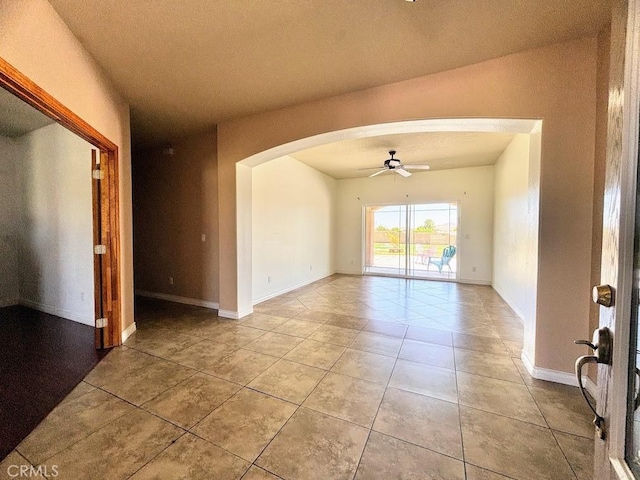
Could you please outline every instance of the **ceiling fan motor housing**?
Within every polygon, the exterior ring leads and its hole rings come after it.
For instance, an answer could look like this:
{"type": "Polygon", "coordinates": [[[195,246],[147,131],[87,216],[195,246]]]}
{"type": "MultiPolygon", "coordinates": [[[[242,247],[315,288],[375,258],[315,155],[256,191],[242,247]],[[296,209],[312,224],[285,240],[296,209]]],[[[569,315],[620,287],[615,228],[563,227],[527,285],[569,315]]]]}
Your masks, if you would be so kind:
{"type": "Polygon", "coordinates": [[[384,167],[390,169],[394,169],[400,166],[401,162],[397,159],[394,158],[395,153],[396,155],[396,150],[389,150],[390,158],[384,161],[384,167]]]}

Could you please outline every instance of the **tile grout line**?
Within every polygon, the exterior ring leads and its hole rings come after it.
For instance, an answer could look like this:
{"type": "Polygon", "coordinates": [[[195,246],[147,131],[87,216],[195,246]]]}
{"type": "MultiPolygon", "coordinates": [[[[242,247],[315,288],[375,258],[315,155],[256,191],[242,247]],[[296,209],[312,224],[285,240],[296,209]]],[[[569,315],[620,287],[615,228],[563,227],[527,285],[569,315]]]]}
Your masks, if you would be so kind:
{"type": "MultiPolygon", "coordinates": [[[[210,376],[214,378],[219,378],[223,380],[240,386],[240,389],[233,395],[228,398],[233,398],[238,392],[242,391],[242,389],[246,388],[249,390],[254,390],[251,388],[247,386],[249,385],[239,384],[222,377],[219,377],[214,374],[204,371],[183,365],[177,362],[161,356],[148,353],[143,350],[139,350],[134,347],[127,347],[142,353],[152,356],[152,357],[167,361],[168,362],[180,365],[189,369],[194,370],[194,373],[187,378],[182,380],[176,384],[168,388],[162,392],[157,395],[154,399],[157,398],[163,394],[167,391],[185,382],[190,378],[191,378],[198,373],[202,373],[206,375],[210,376]]],[[[327,377],[329,373],[339,373],[337,372],[333,372],[333,368],[344,356],[348,349],[352,348],[352,347],[355,342],[357,337],[355,337],[348,346],[341,345],[340,347],[345,348],[338,358],[329,369],[320,369],[324,370],[324,374],[318,383],[314,387],[311,391],[300,404],[296,406],[296,408],[292,414],[283,425],[279,430],[272,438],[264,449],[260,453],[256,459],[256,461],[259,457],[281,431],[284,427],[298,411],[302,407],[302,403],[306,401],[313,392],[315,392],[321,382],[327,377]]],[[[368,429],[369,431],[367,438],[365,442],[362,454],[360,455],[360,459],[356,468],[354,475],[356,474],[363,456],[365,450],[372,432],[373,431],[373,427],[380,411],[384,397],[388,391],[390,380],[396,367],[399,358],[400,352],[394,356],[391,356],[384,354],[381,354],[388,357],[394,357],[394,364],[388,379],[384,387],[384,391],[377,409],[376,414],[370,428],[368,429]]],[[[362,332],[366,331],[365,328],[374,320],[370,319],[366,319],[366,318],[355,315],[348,314],[345,316],[356,318],[363,318],[367,320],[362,327],[358,329],[353,329],[358,331],[358,337],[362,332]]],[[[124,399],[121,400],[131,404],[135,408],[139,409],[157,417],[171,424],[174,424],[170,421],[168,421],[159,416],[152,413],[144,409],[143,405],[138,406],[131,403],[124,399]]],[[[183,434],[179,436],[174,442],[176,441],[187,433],[190,433],[198,438],[202,438],[189,431],[202,422],[202,419],[189,429],[185,429],[179,426],[176,427],[183,429],[183,434]]],[[[456,380],[456,391],[458,394],[458,372],[455,357],[455,348],[454,350],[454,373],[456,380]]],[[[209,337],[199,337],[195,336],[200,339],[200,340],[191,345],[181,350],[184,350],[192,346],[210,339],[209,337]]],[[[283,355],[279,356],[272,355],[266,354],[277,358],[276,362],[282,359],[289,353],[294,350],[297,346],[291,349],[283,355]]],[[[402,338],[401,349],[405,342],[407,334],[411,325],[409,325],[405,330],[404,334],[402,338]]],[[[90,385],[94,386],[100,390],[112,395],[117,398],[121,398],[115,395],[101,387],[96,386],[88,382],[85,382],[90,385]]],[[[372,332],[371,333],[382,336],[392,338],[400,338],[392,335],[385,335],[384,333],[372,332]]],[[[228,354],[221,357],[221,358],[225,358],[230,355],[239,350],[244,349],[249,350],[243,347],[238,347],[237,349],[234,345],[235,351],[228,354]]],[[[230,399],[227,399],[210,412],[202,418],[204,419],[211,413],[220,407],[230,399]]],[[[273,395],[271,395],[264,392],[260,392],[260,393],[276,398],[280,400],[285,400],[273,395]]],[[[461,422],[460,417],[460,403],[458,399],[458,406],[459,422],[461,422]]],[[[151,460],[148,463],[154,459],[170,446],[171,444],[160,452],[151,460]]],[[[373,352],[365,350],[363,352],[381,355],[379,352],[373,352]]],[[[320,285],[320,289],[321,287],[330,285],[333,281],[332,282],[324,283],[320,285]]],[[[308,313],[314,310],[308,308],[300,301],[305,308],[308,313]]],[[[305,294],[314,292],[308,290],[308,287],[302,287],[305,288],[305,294]]],[[[310,339],[311,334],[303,338],[302,342],[303,341],[310,339]]],[[[333,418],[339,418],[332,415],[321,412],[323,414],[333,418]]],[[[393,321],[387,322],[387,323],[404,325],[400,323],[393,321]]],[[[284,323],[289,320],[296,318],[297,317],[291,317],[286,319],[284,323]]],[[[300,309],[302,310],[297,314],[298,316],[303,314],[304,310],[300,309]]],[[[266,332],[272,332],[277,326],[269,330],[266,330],[266,332]]],[[[531,393],[529,386],[525,383],[528,392],[531,393]]],[[[356,424],[352,422],[346,421],[346,422],[362,427],[361,425],[356,424]]],[[[355,378],[364,381],[369,381],[357,378],[359,377],[353,377],[346,375],[351,378],[355,378]]],[[[252,464],[250,461],[249,469],[253,465],[255,465],[255,460],[252,464]]],[[[307,365],[302,363],[293,361],[294,360],[288,360],[303,365],[307,365]]],[[[463,448],[463,461],[466,465],[464,458],[464,445],[463,448]]],[[[499,335],[500,340],[502,343],[502,337],[503,336],[499,335]]],[[[363,351],[356,348],[353,348],[354,350],[359,351],[363,351]]],[[[244,476],[248,472],[248,468],[243,475],[244,476]]],[[[445,455],[439,452],[435,452],[441,455],[445,455]]],[[[327,323],[325,322],[320,325],[326,325],[327,323]]],[[[202,440],[209,442],[207,443],[212,443],[205,439],[202,440]]],[[[404,442],[407,440],[398,439],[404,442]]],[[[419,445],[416,445],[421,448],[425,448],[419,445]]],[[[377,320],[384,322],[386,320],[377,320]]],[[[268,367],[265,371],[269,369],[272,367],[268,367]]],[[[256,328],[254,327],[245,327],[248,328],[256,328]]],[[[263,372],[256,377],[256,378],[260,376],[263,372]]],[[[264,313],[266,316],[270,314],[264,313]]],[[[395,438],[391,434],[390,437],[395,438]]],[[[406,443],[412,444],[412,442],[408,442],[406,443]]],[[[238,456],[230,452],[228,452],[236,456],[238,456]]],[[[423,395],[425,396],[430,397],[429,395],[423,395]]],[[[264,332],[261,337],[265,335],[264,332]]],[[[345,374],[340,373],[341,376],[345,374]]],[[[257,352],[263,354],[265,353],[259,352],[257,352]]],[[[487,378],[493,378],[492,376],[487,378]]],[[[436,398],[435,396],[430,398],[436,398]]],[[[344,419],[338,419],[344,421],[344,419]]],[[[426,448],[426,450],[431,450],[427,448],[426,448]]],[[[319,322],[314,322],[315,323],[321,323],[319,322]]],[[[327,342],[321,342],[324,343],[329,343],[327,342]]],[[[546,417],[542,416],[545,418],[546,423],[546,417]]],[[[446,309],[442,311],[447,311],[446,309]]],[[[339,315],[344,315],[343,313],[339,315]]],[[[390,319],[392,317],[387,317],[390,319]]],[[[257,329],[262,331],[262,329],[257,329]]],[[[279,333],[278,331],[274,333],[279,333]]],[[[145,368],[144,366],[140,368],[145,368]]],[[[416,393],[415,391],[411,393],[416,393]]],[[[506,418],[511,418],[510,416],[506,418]]],[[[219,448],[223,448],[221,447],[217,446],[219,448]]],[[[453,456],[449,458],[454,458],[453,456]]],[[[257,468],[262,468],[261,466],[257,468]]],[[[492,319],[492,323],[494,323],[493,321],[492,319]]],[[[135,370],[136,372],[139,370],[135,370]]],[[[149,402],[145,402],[145,404],[147,403],[149,402]]],[[[417,394],[422,395],[424,394],[417,394]]],[[[446,301],[446,299],[443,300],[446,301]]],[[[557,438],[556,441],[557,444],[557,438]]],[[[259,313],[261,312],[256,312],[259,313]]],[[[329,313],[331,312],[326,312],[329,313]]],[[[332,325],[335,326],[337,325],[332,325]]],[[[460,332],[463,333],[465,332],[460,332]]],[[[227,345],[229,344],[224,344],[227,345]]],[[[416,362],[419,363],[421,362],[416,362]]],[[[376,382],[371,382],[374,383],[376,382]]],[[[287,402],[290,403],[292,402],[287,402]]],[[[548,421],[547,424],[548,426],[548,421]]],[[[551,431],[550,427],[549,428],[551,431]]],[[[142,468],[145,466],[141,467],[142,468]]]]}
{"type": "Polygon", "coordinates": [[[553,437],[568,465],[574,476],[574,480],[577,480],[578,478],[577,474],[573,466],[569,460],[566,454],[562,448],[553,429],[550,429],[551,434],[553,437]]]}
{"type": "MultiPolygon", "coordinates": [[[[367,438],[364,444],[363,450],[361,454],[353,476],[357,475],[359,469],[370,438],[372,433],[383,402],[387,392],[389,383],[393,375],[398,360],[398,356],[396,356],[391,372],[384,387],[384,391],[372,422],[369,431],[367,438]]],[[[406,332],[405,333],[405,337],[402,338],[402,342],[400,347],[400,351],[405,342],[406,332]]]]}
{"type": "Polygon", "coordinates": [[[125,478],[129,479],[146,467],[146,466],[157,458],[164,452],[177,442],[181,438],[185,436],[188,432],[183,430],[182,434],[175,439],[170,442],[167,446],[162,449],[155,455],[136,470],[130,475],[125,478]]]}

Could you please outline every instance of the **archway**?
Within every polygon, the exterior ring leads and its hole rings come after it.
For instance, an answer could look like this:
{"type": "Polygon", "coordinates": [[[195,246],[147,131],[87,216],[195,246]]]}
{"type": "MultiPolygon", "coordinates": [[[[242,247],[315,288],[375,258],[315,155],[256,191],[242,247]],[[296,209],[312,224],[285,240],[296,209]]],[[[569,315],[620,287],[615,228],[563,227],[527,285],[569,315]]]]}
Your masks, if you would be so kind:
{"type": "Polygon", "coordinates": [[[238,251],[237,274],[238,298],[238,311],[221,310],[220,315],[232,318],[241,318],[253,312],[252,276],[252,168],[281,157],[306,149],[339,141],[393,134],[432,132],[475,132],[528,134],[535,147],[530,149],[527,221],[529,228],[526,239],[529,255],[527,269],[527,295],[525,307],[519,309],[525,324],[525,334],[524,347],[525,356],[534,357],[538,258],[538,225],[540,186],[540,145],[542,121],[533,119],[493,119],[489,118],[463,119],[431,119],[407,121],[370,125],[325,133],[301,139],[272,148],[248,157],[236,164],[237,247],[238,251]]]}

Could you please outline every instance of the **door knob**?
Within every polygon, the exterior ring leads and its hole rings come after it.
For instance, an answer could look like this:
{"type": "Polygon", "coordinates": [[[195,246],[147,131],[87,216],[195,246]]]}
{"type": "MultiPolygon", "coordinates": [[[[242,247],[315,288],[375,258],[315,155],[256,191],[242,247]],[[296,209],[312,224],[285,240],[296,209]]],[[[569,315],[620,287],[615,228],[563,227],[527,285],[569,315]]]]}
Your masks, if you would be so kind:
{"type": "Polygon", "coordinates": [[[599,285],[593,287],[592,292],[592,298],[593,302],[606,307],[611,307],[614,302],[614,292],[613,288],[609,285],[599,285]]]}
{"type": "Polygon", "coordinates": [[[593,423],[600,439],[605,439],[604,418],[597,413],[596,409],[592,404],[583,385],[582,376],[582,369],[585,365],[590,363],[603,364],[611,364],[612,350],[612,336],[611,331],[606,327],[595,330],[592,343],[586,340],[578,340],[573,343],[590,346],[589,347],[594,351],[595,355],[585,355],[577,358],[575,365],[575,372],[580,390],[585,400],[595,416],[593,423]]]}

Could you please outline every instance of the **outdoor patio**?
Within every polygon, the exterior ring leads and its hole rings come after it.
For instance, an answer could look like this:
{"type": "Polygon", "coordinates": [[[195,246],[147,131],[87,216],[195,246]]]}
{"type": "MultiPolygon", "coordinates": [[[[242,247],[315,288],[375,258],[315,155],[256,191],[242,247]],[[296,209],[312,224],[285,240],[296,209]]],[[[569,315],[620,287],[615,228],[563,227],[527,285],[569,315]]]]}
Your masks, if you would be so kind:
{"type": "Polygon", "coordinates": [[[456,279],[457,265],[457,259],[455,256],[451,259],[450,264],[451,270],[447,267],[443,267],[442,274],[435,265],[428,265],[426,259],[423,264],[423,257],[420,255],[409,255],[408,264],[405,265],[405,254],[399,255],[375,255],[371,266],[365,266],[365,273],[386,275],[403,276],[441,280],[452,280],[456,279]],[[405,275],[405,266],[409,267],[405,275]]]}

